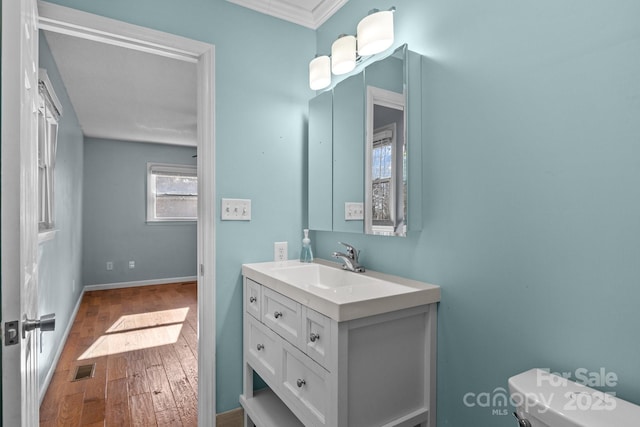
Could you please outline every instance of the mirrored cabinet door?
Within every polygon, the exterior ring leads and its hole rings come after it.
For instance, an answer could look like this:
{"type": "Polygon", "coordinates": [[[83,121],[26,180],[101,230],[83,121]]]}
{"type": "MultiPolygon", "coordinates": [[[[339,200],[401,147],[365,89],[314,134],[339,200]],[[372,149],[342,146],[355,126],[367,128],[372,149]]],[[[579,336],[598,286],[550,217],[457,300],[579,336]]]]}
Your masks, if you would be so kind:
{"type": "Polygon", "coordinates": [[[364,192],[365,196],[364,213],[364,226],[366,234],[393,236],[406,236],[407,200],[407,150],[405,126],[406,120],[406,105],[404,72],[405,66],[405,49],[398,49],[393,55],[367,66],[365,72],[366,99],[364,192]]]}
{"type": "Polygon", "coordinates": [[[350,77],[336,85],[333,91],[333,231],[363,233],[363,221],[361,211],[364,200],[364,108],[364,91],[363,74],[359,73],[350,77]]]}
{"type": "Polygon", "coordinates": [[[314,230],[331,231],[333,227],[332,219],[333,215],[333,186],[332,182],[333,140],[333,102],[331,90],[314,97],[309,103],[308,153],[308,224],[310,229],[314,230]]]}

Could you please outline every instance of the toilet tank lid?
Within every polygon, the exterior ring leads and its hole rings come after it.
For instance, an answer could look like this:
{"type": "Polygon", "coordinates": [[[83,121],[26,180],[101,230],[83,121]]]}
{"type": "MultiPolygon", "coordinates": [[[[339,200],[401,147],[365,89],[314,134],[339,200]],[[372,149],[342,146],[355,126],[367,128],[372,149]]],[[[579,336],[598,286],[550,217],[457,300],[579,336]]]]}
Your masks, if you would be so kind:
{"type": "Polygon", "coordinates": [[[531,414],[543,421],[553,421],[552,425],[560,424],[559,420],[578,426],[599,427],[628,427],[637,423],[640,418],[640,407],[624,400],[550,373],[541,369],[532,369],[509,378],[509,387],[513,403],[522,412],[531,414]]]}

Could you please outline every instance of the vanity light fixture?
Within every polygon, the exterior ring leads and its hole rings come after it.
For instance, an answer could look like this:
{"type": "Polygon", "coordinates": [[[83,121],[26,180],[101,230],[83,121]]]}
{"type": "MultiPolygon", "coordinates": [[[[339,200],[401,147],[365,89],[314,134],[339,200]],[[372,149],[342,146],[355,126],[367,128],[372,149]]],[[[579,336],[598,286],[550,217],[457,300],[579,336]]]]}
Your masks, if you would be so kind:
{"type": "Polygon", "coordinates": [[[357,36],[342,34],[332,45],[331,57],[327,55],[317,56],[309,63],[309,85],[312,90],[321,90],[331,85],[331,73],[338,75],[345,74],[355,69],[357,62],[361,57],[377,54],[389,48],[394,42],[393,12],[396,10],[395,6],[386,11],[371,10],[368,15],[357,24],[357,36]]]}
{"type": "Polygon", "coordinates": [[[331,81],[331,60],[329,56],[325,55],[321,56],[318,56],[309,63],[309,85],[312,90],[320,90],[330,85],[331,81]]]}

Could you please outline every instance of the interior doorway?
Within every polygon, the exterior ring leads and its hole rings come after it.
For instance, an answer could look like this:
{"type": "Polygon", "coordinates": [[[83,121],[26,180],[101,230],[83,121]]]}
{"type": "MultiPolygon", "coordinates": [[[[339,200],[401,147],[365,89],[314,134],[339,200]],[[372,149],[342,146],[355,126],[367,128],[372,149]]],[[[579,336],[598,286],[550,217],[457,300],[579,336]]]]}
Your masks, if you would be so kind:
{"type": "MultiPolygon", "coordinates": [[[[214,153],[214,47],[208,44],[140,27],[47,3],[39,3],[39,25],[40,29],[162,56],[197,64],[197,171],[198,176],[197,267],[197,326],[198,416],[198,426],[215,426],[215,267],[214,220],[215,216],[214,153]]],[[[144,319],[137,319],[144,324],[144,319]]]]}

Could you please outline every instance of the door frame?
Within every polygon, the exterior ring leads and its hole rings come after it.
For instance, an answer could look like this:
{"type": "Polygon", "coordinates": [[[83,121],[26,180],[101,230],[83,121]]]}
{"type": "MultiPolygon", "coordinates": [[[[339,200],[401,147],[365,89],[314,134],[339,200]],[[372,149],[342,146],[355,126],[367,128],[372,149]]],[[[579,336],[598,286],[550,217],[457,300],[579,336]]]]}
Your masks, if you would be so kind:
{"type": "Polygon", "coordinates": [[[46,30],[190,62],[197,65],[197,154],[198,192],[199,196],[197,229],[198,277],[198,426],[215,426],[216,402],[216,359],[216,330],[215,317],[216,309],[215,286],[215,115],[214,91],[215,75],[215,46],[210,44],[96,15],[57,5],[39,1],[38,5],[39,17],[39,29],[46,30]]]}

